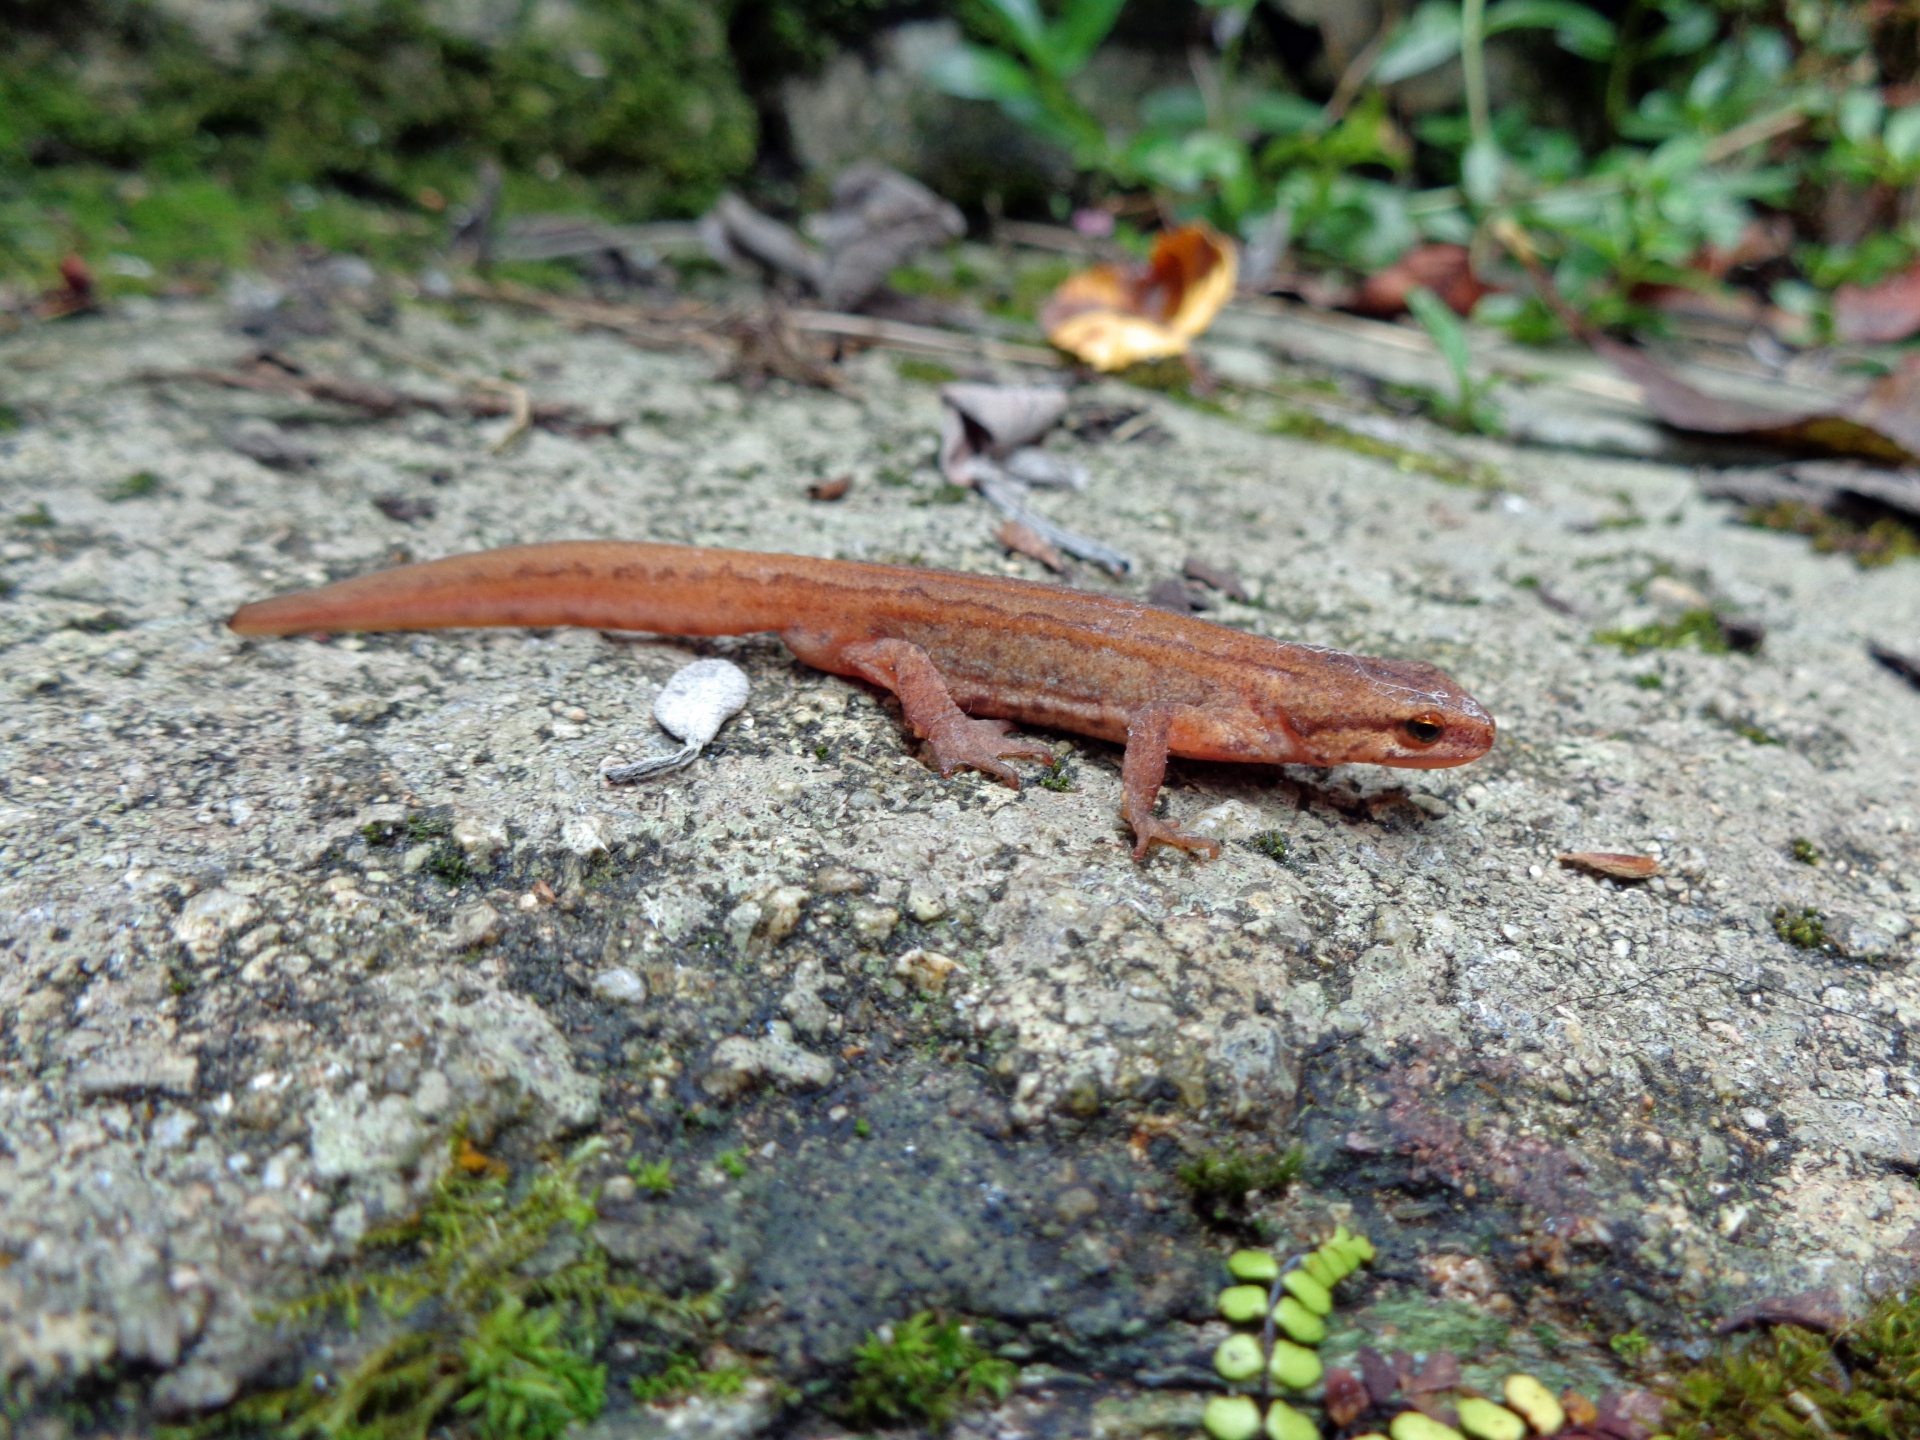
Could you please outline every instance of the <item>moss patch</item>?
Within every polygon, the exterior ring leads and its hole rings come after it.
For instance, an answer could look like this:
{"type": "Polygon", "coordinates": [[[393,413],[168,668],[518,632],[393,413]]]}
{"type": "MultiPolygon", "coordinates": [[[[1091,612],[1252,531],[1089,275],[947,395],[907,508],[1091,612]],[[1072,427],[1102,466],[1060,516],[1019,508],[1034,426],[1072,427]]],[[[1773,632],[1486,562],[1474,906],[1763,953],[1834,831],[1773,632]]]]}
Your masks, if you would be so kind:
{"type": "Polygon", "coordinates": [[[843,1412],[857,1426],[889,1427],[910,1422],[944,1428],[965,1404],[987,1399],[1002,1400],[1011,1392],[1017,1371],[1011,1363],[988,1354],[957,1319],[921,1312],[900,1323],[875,1332],[855,1351],[852,1384],[843,1412]]]}
{"type": "Polygon", "coordinates": [[[1883,566],[1903,558],[1920,558],[1920,531],[1890,515],[1862,521],[1842,517],[1796,501],[1782,501],[1771,506],[1750,508],[1744,517],[1749,525],[1808,536],[1816,552],[1848,554],[1863,568],[1883,566]]]}
{"type": "Polygon", "coordinates": [[[1312,414],[1298,411],[1283,411],[1267,424],[1270,432],[1388,461],[1405,472],[1422,474],[1445,483],[1488,490],[1499,489],[1502,481],[1493,469],[1456,458],[1424,452],[1360,433],[1312,414]]]}

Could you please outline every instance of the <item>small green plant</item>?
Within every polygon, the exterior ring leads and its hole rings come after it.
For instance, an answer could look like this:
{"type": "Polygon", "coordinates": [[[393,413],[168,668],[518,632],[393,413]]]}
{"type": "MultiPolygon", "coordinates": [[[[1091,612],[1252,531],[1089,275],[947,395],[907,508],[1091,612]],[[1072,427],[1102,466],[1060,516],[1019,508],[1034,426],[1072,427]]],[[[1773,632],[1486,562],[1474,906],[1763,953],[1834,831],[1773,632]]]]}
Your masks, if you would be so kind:
{"type": "Polygon", "coordinates": [[[462,1345],[467,1393],[453,1403],[455,1412],[473,1415],[482,1440],[553,1440],[574,1421],[596,1417],[605,1402],[605,1369],[559,1338],[566,1314],[556,1306],[530,1312],[519,1296],[507,1295],[462,1345]]]}
{"type": "Polygon", "coordinates": [[[1779,745],[1783,743],[1779,737],[1759,726],[1743,721],[1736,721],[1729,724],[1734,733],[1756,745],[1779,745]]]}
{"type": "Polygon", "coordinates": [[[1770,917],[1773,930],[1782,940],[1796,948],[1823,951],[1832,949],[1833,945],[1822,912],[1814,907],[1796,908],[1782,905],[1775,908],[1770,917]]]}
{"type": "Polygon", "coordinates": [[[143,470],[130,474],[107,490],[104,497],[109,503],[118,503],[150,496],[158,492],[162,483],[161,477],[153,471],[143,470]]]}
{"type": "Polygon", "coordinates": [[[1628,1331],[1612,1336],[1609,1340],[1609,1348],[1627,1364],[1632,1365],[1644,1359],[1651,1349],[1652,1342],[1637,1325],[1628,1331]]]}
{"type": "Polygon", "coordinates": [[[739,1394],[751,1373],[744,1365],[726,1365],[710,1370],[701,1367],[694,1358],[678,1354],[660,1371],[649,1375],[636,1377],[629,1384],[635,1400],[643,1404],[655,1404],[692,1394],[720,1397],[739,1394]]]}
{"type": "Polygon", "coordinates": [[[1186,1190],[1197,1214],[1204,1223],[1219,1226],[1234,1226],[1243,1222],[1249,1195],[1255,1193],[1280,1194],[1298,1180],[1304,1168],[1304,1152],[1298,1145],[1283,1151],[1262,1150],[1244,1151],[1234,1144],[1221,1149],[1206,1151],[1175,1169],[1176,1180],[1186,1190]]]}
{"type": "Polygon", "coordinates": [[[17,527],[31,529],[52,528],[56,523],[44,501],[35,504],[32,508],[13,517],[12,523],[17,527]]]}
{"type": "Polygon", "coordinates": [[[1790,852],[1793,859],[1801,864],[1818,868],[1823,862],[1822,854],[1813,841],[1804,837],[1793,837],[1790,842],[1790,852]]]}
{"type": "Polygon", "coordinates": [[[852,1383],[842,1413],[855,1426],[888,1427],[915,1423],[943,1429],[965,1405],[989,1399],[998,1401],[1010,1394],[1018,1371],[1012,1363],[987,1353],[959,1320],[924,1311],[873,1333],[854,1352],[852,1383]]]}
{"type": "Polygon", "coordinates": [[[1491,381],[1476,381],[1471,372],[1469,347],[1465,326],[1455,312],[1431,290],[1423,286],[1412,289],[1406,297],[1408,308],[1434,342],[1448,368],[1454,386],[1451,395],[1436,395],[1435,416],[1444,424],[1461,431],[1499,435],[1503,428],[1498,414],[1488,398],[1491,381]]]}
{"type": "Polygon", "coordinates": [[[1042,788],[1054,792],[1069,793],[1078,789],[1074,773],[1064,765],[1056,764],[1038,779],[1037,784],[1042,788]]]}
{"type": "Polygon", "coordinates": [[[853,1129],[856,1136],[863,1139],[871,1136],[871,1125],[865,1117],[860,1117],[855,1120],[853,1129]]]}
{"type": "Polygon", "coordinates": [[[1920,1433],[1920,1296],[1909,1293],[1882,1298],[1858,1321],[1830,1337],[1786,1325],[1731,1341],[1702,1363],[1679,1375],[1666,1387],[1671,1405],[1669,1430],[1675,1440],[1706,1440],[1737,1436],[1744,1440],[1877,1440],[1920,1433]]]}
{"type": "Polygon", "coordinates": [[[748,1167],[742,1152],[736,1149],[731,1149],[722,1152],[715,1157],[715,1165],[730,1177],[737,1180],[742,1178],[746,1175],[748,1167]]]}
{"type": "Polygon", "coordinates": [[[1892,515],[1860,522],[1795,501],[1781,501],[1771,506],[1750,508],[1745,514],[1746,523],[1759,527],[1807,536],[1816,552],[1849,555],[1861,569],[1890,565],[1899,559],[1920,558],[1920,531],[1892,515]]]}
{"type": "Polygon", "coordinates": [[[671,1194],[675,1188],[671,1160],[644,1161],[638,1155],[629,1160],[627,1167],[629,1174],[639,1188],[655,1196],[665,1196],[671,1194]]]}
{"type": "Polygon", "coordinates": [[[1704,608],[1689,611],[1670,621],[1656,622],[1638,627],[1598,631],[1593,634],[1594,642],[1615,646],[1630,658],[1649,650],[1682,648],[1691,645],[1708,654],[1728,654],[1731,649],[1722,631],[1719,618],[1713,610],[1704,608]]]}
{"type": "Polygon", "coordinates": [[[1288,841],[1283,832],[1276,830],[1268,830],[1257,834],[1248,842],[1252,848],[1278,863],[1285,863],[1288,857],[1288,841]]]}
{"type": "Polygon", "coordinates": [[[1634,677],[1634,682],[1637,687],[1646,690],[1654,690],[1663,688],[1664,682],[1663,676],[1657,672],[1644,672],[1634,677]]]}

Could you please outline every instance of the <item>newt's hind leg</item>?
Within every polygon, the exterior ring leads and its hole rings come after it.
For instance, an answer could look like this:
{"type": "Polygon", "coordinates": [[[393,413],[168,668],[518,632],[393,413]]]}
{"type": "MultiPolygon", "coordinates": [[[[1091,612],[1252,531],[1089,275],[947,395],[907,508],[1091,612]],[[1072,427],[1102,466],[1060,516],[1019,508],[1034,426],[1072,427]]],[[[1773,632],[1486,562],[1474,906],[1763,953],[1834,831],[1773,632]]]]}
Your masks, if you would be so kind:
{"type": "Polygon", "coordinates": [[[1143,861],[1153,845],[1163,844],[1211,858],[1217,858],[1221,848],[1217,840],[1180,829],[1176,824],[1156,818],[1152,812],[1165,776],[1173,724],[1184,707],[1164,705],[1144,707],[1130,715],[1127,744],[1122,765],[1122,816],[1136,836],[1133,859],[1143,861]]]}
{"type": "Polygon", "coordinates": [[[907,725],[930,745],[935,765],[944,776],[967,766],[992,776],[1017,789],[1021,785],[1017,772],[1001,762],[1005,758],[1032,758],[1055,764],[1054,753],[1037,742],[1008,738],[1010,721],[969,717],[955,705],[944,678],[925,651],[904,640],[886,639],[850,645],[840,651],[840,659],[863,678],[892,692],[900,700],[907,725]]]}

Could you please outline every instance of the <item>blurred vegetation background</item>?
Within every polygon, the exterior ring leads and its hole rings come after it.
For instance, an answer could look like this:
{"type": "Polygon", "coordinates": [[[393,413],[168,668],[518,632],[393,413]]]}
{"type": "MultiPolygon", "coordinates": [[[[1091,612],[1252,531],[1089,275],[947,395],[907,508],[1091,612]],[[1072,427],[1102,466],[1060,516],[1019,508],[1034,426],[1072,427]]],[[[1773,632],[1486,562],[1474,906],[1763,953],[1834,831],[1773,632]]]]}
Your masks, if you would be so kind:
{"type": "MultiPolygon", "coordinates": [[[[501,167],[503,213],[568,212],[631,220],[696,216],[729,186],[776,212],[817,200],[832,169],[869,154],[917,174],[972,213],[1113,226],[1123,238],[1165,220],[1202,216],[1243,238],[1260,265],[1356,278],[1374,274],[1422,244],[1450,243],[1544,264],[1583,315],[1604,324],[1648,321],[1659,286],[1738,292],[1819,335],[1836,287],[1883,282],[1920,254],[1920,0],[925,0],[5,0],[0,5],[0,280],[23,294],[77,254],[108,290],[188,290],[302,244],[418,266],[443,247],[489,160],[501,167]]],[[[1559,323],[1540,303],[1508,295],[1469,299],[1520,335],[1546,337],[1559,323]]]]}

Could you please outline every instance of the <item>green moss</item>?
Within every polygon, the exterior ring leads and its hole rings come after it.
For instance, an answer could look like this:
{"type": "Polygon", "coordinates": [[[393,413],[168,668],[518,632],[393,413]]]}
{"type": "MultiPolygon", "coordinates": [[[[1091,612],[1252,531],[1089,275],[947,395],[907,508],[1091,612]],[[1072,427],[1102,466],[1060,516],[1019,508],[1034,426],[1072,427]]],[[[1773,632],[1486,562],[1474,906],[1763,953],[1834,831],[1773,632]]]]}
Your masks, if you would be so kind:
{"type": "Polygon", "coordinates": [[[1733,722],[1729,727],[1738,735],[1756,745],[1779,745],[1783,743],[1781,739],[1763,728],[1748,722],[1733,722]]]}
{"type": "Polygon", "coordinates": [[[418,1216],[368,1235],[354,1274],[273,1312],[277,1321],[316,1321],[339,1315],[356,1331],[372,1312],[389,1336],[338,1373],[312,1372],[295,1386],[245,1399],[172,1435],[176,1440],[220,1434],[267,1432],[332,1440],[411,1440],[458,1416],[467,1416],[463,1431],[491,1440],[550,1440],[576,1420],[593,1419],[604,1403],[606,1371],[595,1358],[614,1320],[638,1318],[689,1336],[712,1318],[709,1301],[675,1301],[613,1281],[607,1254],[591,1236],[596,1205],[580,1186],[581,1171],[605,1149],[596,1139],[514,1187],[504,1171],[455,1134],[449,1165],[418,1216]]]}
{"type": "Polygon", "coordinates": [[[1288,844],[1286,836],[1278,830],[1270,830],[1258,833],[1248,842],[1251,847],[1277,862],[1284,863],[1288,856],[1288,844]]]}
{"type": "Polygon", "coordinates": [[[1710,654],[1728,654],[1730,648],[1722,632],[1718,616],[1710,608],[1689,611],[1670,621],[1655,622],[1635,628],[1597,631],[1592,637],[1595,642],[1615,646],[1630,658],[1647,650],[1682,648],[1690,645],[1710,654]]]}
{"type": "Polygon", "coordinates": [[[1284,410],[1267,424],[1270,432],[1387,461],[1405,472],[1423,474],[1444,483],[1491,491],[1501,488],[1501,478],[1489,467],[1450,457],[1423,452],[1360,433],[1310,413],[1284,410]]]}
{"type": "Polygon", "coordinates": [[[1863,522],[1839,516],[1799,502],[1783,501],[1768,507],[1750,508],[1744,518],[1749,525],[1808,536],[1816,552],[1850,554],[1862,569],[1883,566],[1904,558],[1920,558],[1920,531],[1890,515],[1863,522]]]}
{"type": "Polygon", "coordinates": [[[1634,677],[1634,682],[1637,687],[1646,690],[1653,690],[1662,688],[1664,684],[1664,678],[1657,672],[1645,672],[1634,677]]]}
{"type": "Polygon", "coordinates": [[[1793,859],[1802,864],[1814,867],[1821,865],[1823,860],[1822,854],[1812,841],[1804,837],[1793,837],[1790,842],[1790,853],[1793,859]]]}
{"type": "Polygon", "coordinates": [[[1609,1348],[1627,1364],[1636,1364],[1649,1353],[1652,1343],[1636,1325],[1631,1330],[1609,1337],[1609,1348]]]}
{"type": "Polygon", "coordinates": [[[1075,773],[1063,765],[1057,763],[1041,776],[1036,783],[1042,788],[1053,792],[1070,793],[1078,790],[1075,773]]]}
{"type": "Polygon", "coordinates": [[[938,385],[949,383],[959,378],[958,373],[943,364],[910,356],[899,359],[895,366],[897,374],[903,379],[911,382],[938,385]]]}
{"type": "Polygon", "coordinates": [[[1732,1342],[1703,1363],[1680,1375],[1669,1387],[1674,1440],[1710,1440],[1738,1435],[1743,1440],[1877,1440],[1920,1434],[1920,1295],[1884,1297],[1858,1322],[1830,1338],[1792,1327],[1779,1327],[1732,1342]]]}
{"type": "Polygon", "coordinates": [[[988,1399],[999,1400],[1010,1394],[1018,1372],[1011,1362],[994,1357],[978,1345],[957,1319],[943,1319],[932,1312],[921,1312],[900,1323],[874,1333],[854,1351],[853,1378],[842,1412],[853,1425],[880,1428],[916,1423],[943,1429],[966,1404],[988,1399]]]}
{"type": "Polygon", "coordinates": [[[715,1165],[730,1177],[737,1180],[745,1177],[748,1167],[745,1158],[739,1150],[731,1149],[722,1152],[715,1157],[715,1165]]]}
{"type": "Polygon", "coordinates": [[[12,522],[16,527],[32,529],[52,528],[56,524],[44,502],[37,502],[32,508],[13,517],[12,522]]]}
{"type": "Polygon", "coordinates": [[[94,8],[80,25],[11,24],[0,56],[0,173],[0,272],[49,277],[59,256],[76,250],[90,260],[108,294],[255,260],[259,249],[309,244],[406,263],[424,259],[444,238],[449,208],[468,197],[479,161],[491,157],[504,165],[506,211],[595,208],[616,215],[695,213],[753,161],[757,125],[728,51],[725,10],[690,0],[583,0],[562,27],[529,7],[485,41],[437,24],[425,0],[382,0],[328,12],[274,5],[229,54],[215,55],[155,4],[94,8]],[[119,276],[106,258],[127,253],[158,274],[119,276]]]}
{"type": "Polygon", "coordinates": [[[650,1375],[635,1378],[629,1383],[634,1399],[644,1404],[655,1404],[695,1394],[717,1397],[734,1395],[742,1390],[751,1372],[744,1366],[726,1365],[710,1370],[702,1368],[693,1357],[681,1355],[669,1362],[664,1369],[650,1375]]]}
{"type": "Polygon", "coordinates": [[[656,1196],[664,1196],[672,1193],[675,1187],[671,1160],[645,1161],[636,1156],[628,1164],[628,1171],[638,1187],[656,1196]]]}
{"type": "Polygon", "coordinates": [[[1775,908],[1770,918],[1775,933],[1784,941],[1796,948],[1814,950],[1830,950],[1833,946],[1821,911],[1812,907],[1795,908],[1782,905],[1775,908]]]}
{"type": "Polygon", "coordinates": [[[1282,1193],[1299,1178],[1304,1167],[1304,1152],[1297,1146],[1284,1151],[1262,1150],[1244,1151],[1232,1145],[1205,1152],[1176,1168],[1176,1179],[1187,1192],[1197,1214],[1206,1224],[1235,1226],[1244,1215],[1248,1198],[1253,1192],[1282,1193]]]}
{"type": "Polygon", "coordinates": [[[106,491],[104,497],[111,504],[150,496],[157,493],[162,483],[160,476],[149,469],[131,473],[106,491]]]}

